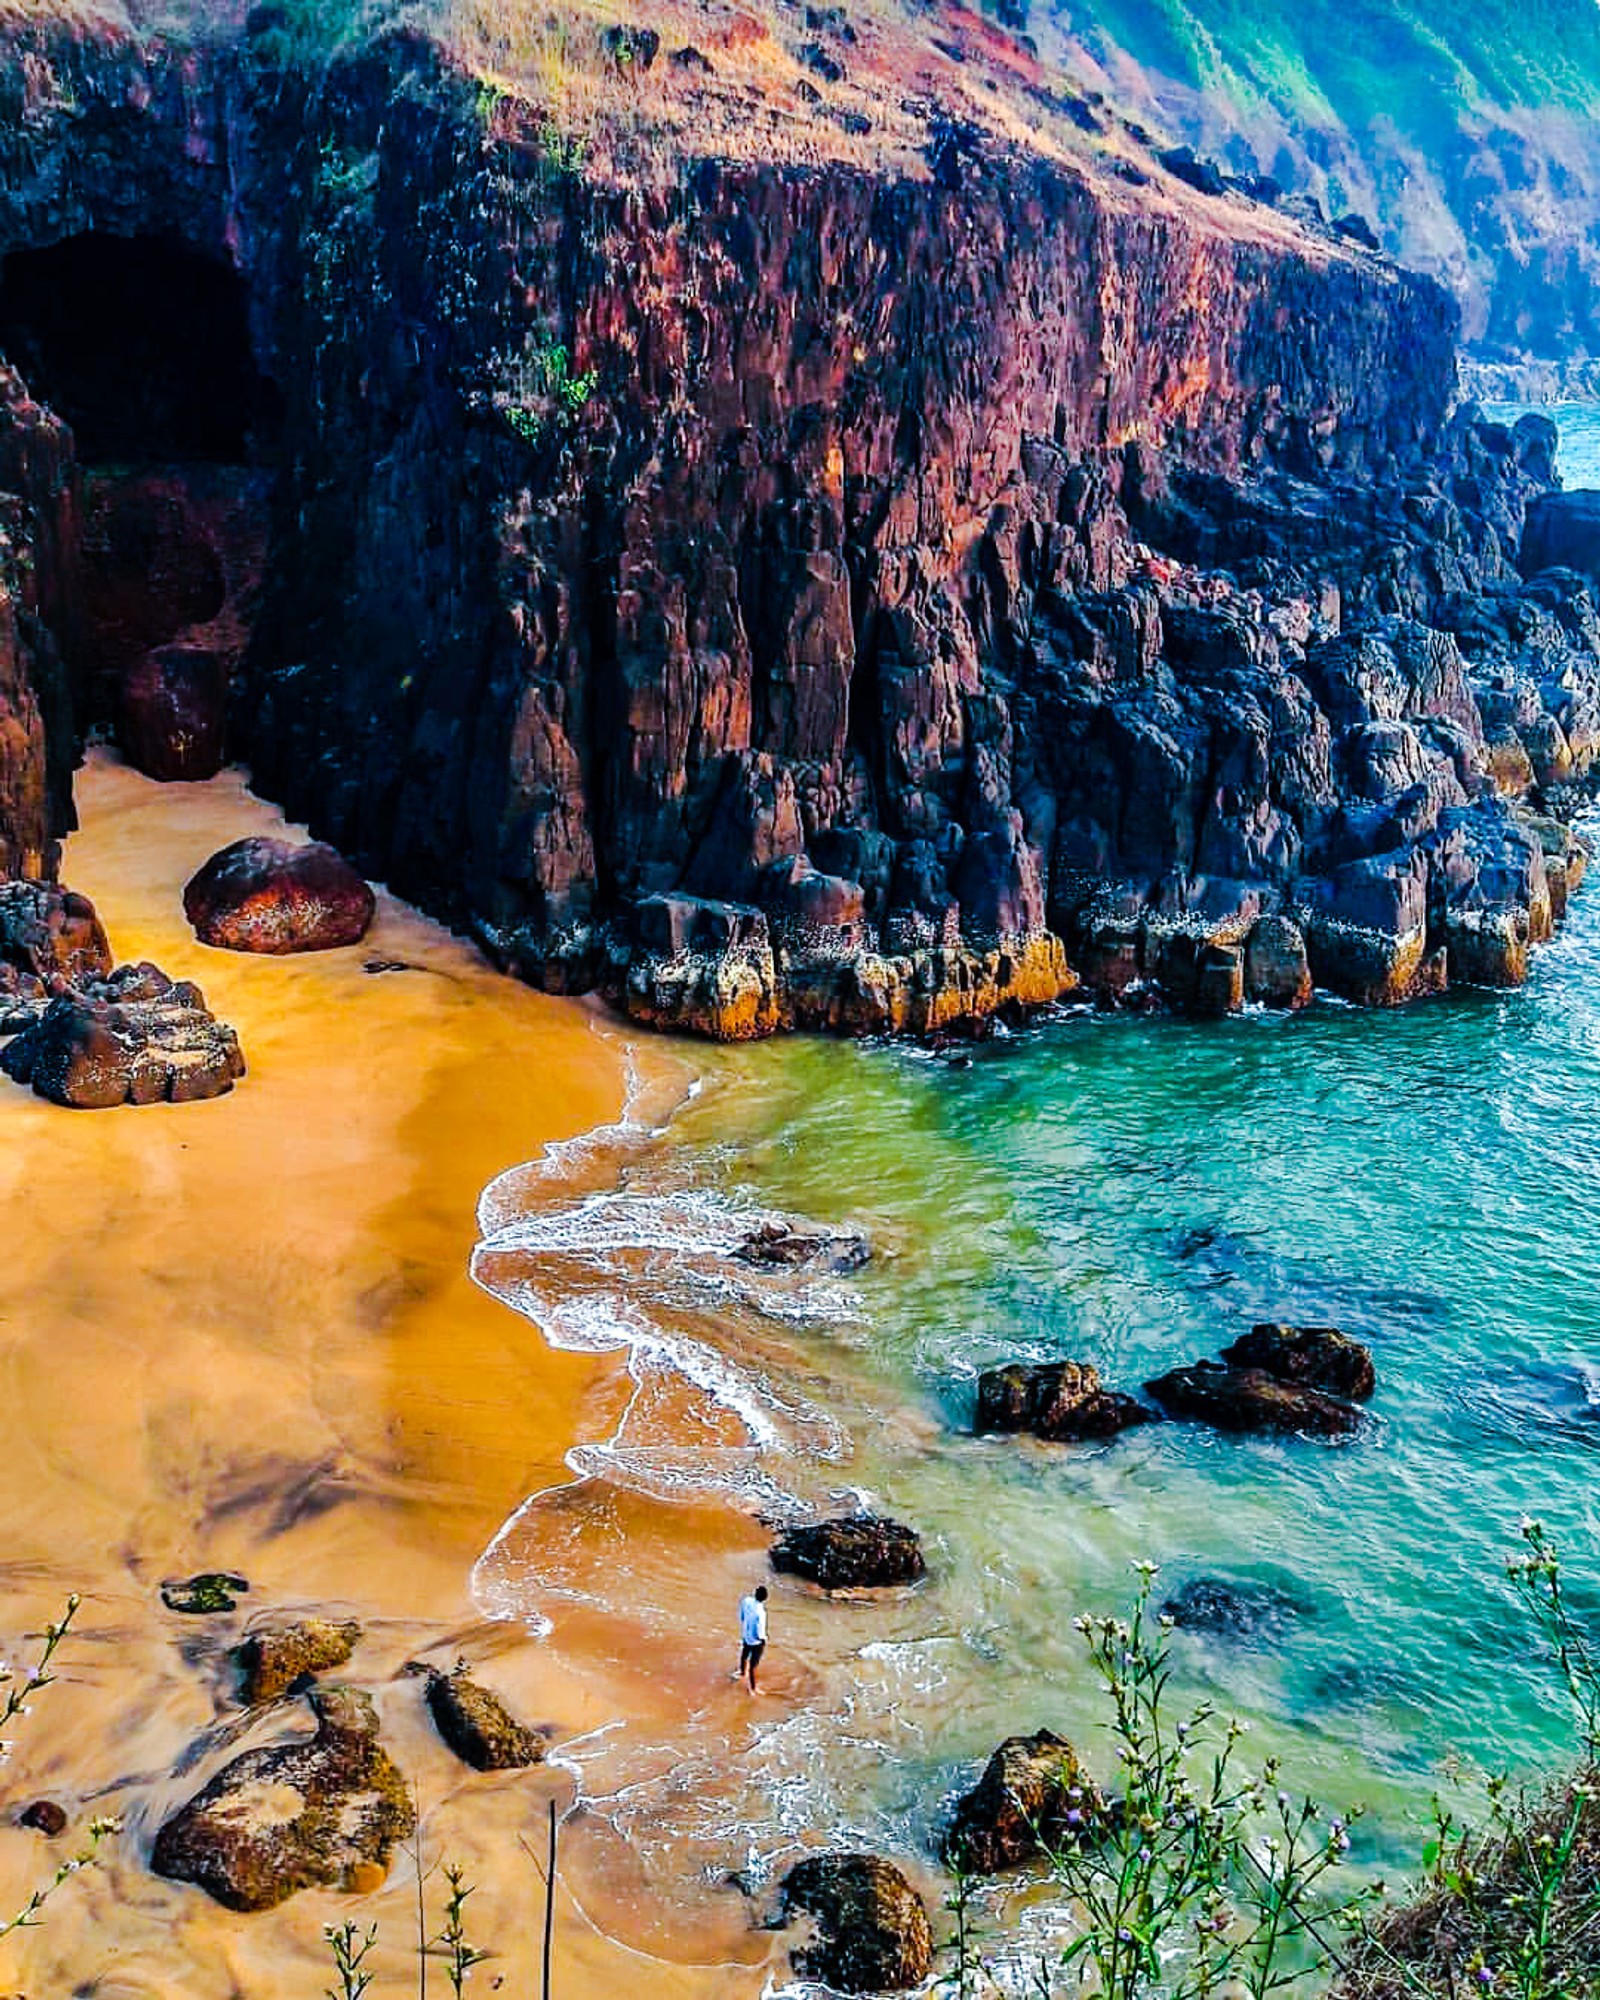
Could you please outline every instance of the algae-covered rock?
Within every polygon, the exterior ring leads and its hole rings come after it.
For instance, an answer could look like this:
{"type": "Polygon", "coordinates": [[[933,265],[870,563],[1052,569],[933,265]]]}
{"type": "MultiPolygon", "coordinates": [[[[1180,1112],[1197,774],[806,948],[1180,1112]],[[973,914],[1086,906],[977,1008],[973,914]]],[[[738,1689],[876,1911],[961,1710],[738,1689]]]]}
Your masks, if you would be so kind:
{"type": "Polygon", "coordinates": [[[926,1566],[915,1529],[890,1519],[865,1514],[797,1527],[786,1531],[772,1547],[769,1558],[775,1570],[800,1576],[828,1590],[883,1587],[911,1583],[924,1576],[926,1566]]]}
{"type": "Polygon", "coordinates": [[[428,1706],[442,1738],[463,1762],[480,1771],[524,1768],[543,1760],[545,1744],[538,1734],[514,1718],[497,1695],[468,1676],[463,1667],[451,1673],[429,1672],[426,1690],[428,1706]]]}
{"type": "Polygon", "coordinates": [[[235,1610],[238,1595],[248,1592],[250,1587],[243,1575],[227,1572],[203,1572],[185,1580],[170,1580],[160,1586],[162,1603],[170,1611],[190,1615],[217,1615],[235,1610]]]}
{"type": "Polygon", "coordinates": [[[946,1840],[946,1853],[952,1864],[972,1873],[989,1874],[1019,1865],[1041,1851],[1083,1839],[1104,1815],[1104,1799],[1083,1772],[1072,1744],[1045,1728],[1031,1736],[1010,1737],[996,1750],[975,1787],[958,1802],[946,1840]]]}
{"type": "Polygon", "coordinates": [[[251,1706],[277,1699],[309,1677],[347,1663],[363,1630],[358,1622],[308,1618],[289,1625],[252,1632],[240,1643],[235,1656],[241,1671],[240,1697],[251,1706]]]}
{"type": "Polygon", "coordinates": [[[932,1969],[933,1943],[928,1917],[920,1897],[900,1870],[878,1856],[851,1853],[831,1853],[806,1858],[791,1871],[779,1889],[780,1908],[786,1917],[801,1913],[815,1920],[817,1935],[812,1943],[792,1952],[795,1971],[844,1993],[898,1992],[920,1985],[932,1969]]]}
{"type": "Polygon", "coordinates": [[[272,1908],[303,1888],[355,1888],[387,1868],[394,1846],[414,1829],[415,1816],[404,1778],[377,1740],[377,1719],[369,1697],[346,1687],[315,1688],[308,1699],[319,1723],[313,1738],[247,1752],[228,1765],[161,1827],[153,1847],[152,1867],[162,1877],[194,1883],[230,1910],[254,1911],[272,1908]]]}
{"type": "Polygon", "coordinates": [[[1028,1432],[1054,1443],[1107,1439],[1126,1429],[1154,1421],[1156,1414],[1128,1395],[1103,1389],[1097,1370],[1090,1364],[1069,1361],[1054,1363],[1015,1363],[981,1374],[973,1429],[979,1434],[1028,1432]]]}
{"type": "Polygon", "coordinates": [[[1201,1422],[1226,1432],[1277,1434],[1301,1433],[1328,1437],[1348,1435],[1360,1429],[1362,1418],[1359,1409],[1318,1389],[1281,1380],[1261,1369],[1232,1367],[1212,1362],[1202,1362],[1172,1371],[1145,1384],[1146,1392],[1172,1416],[1201,1422]]]}
{"type": "Polygon", "coordinates": [[[1222,1351],[1222,1359],[1235,1367],[1261,1369],[1284,1382],[1304,1385],[1355,1401],[1369,1400],[1375,1390],[1375,1373],[1370,1350],[1362,1343],[1332,1327],[1261,1323],[1222,1351]]]}

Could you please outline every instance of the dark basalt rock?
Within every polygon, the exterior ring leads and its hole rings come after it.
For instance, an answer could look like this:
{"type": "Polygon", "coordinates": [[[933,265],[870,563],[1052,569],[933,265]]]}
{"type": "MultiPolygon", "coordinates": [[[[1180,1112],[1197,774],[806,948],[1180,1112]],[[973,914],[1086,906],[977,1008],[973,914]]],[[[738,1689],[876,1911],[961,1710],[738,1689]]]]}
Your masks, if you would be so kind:
{"type": "Polygon", "coordinates": [[[817,1940],[791,1954],[794,1970],[842,1993],[898,1992],[919,1986],[933,1969],[933,1940],[926,1909],[911,1884],[896,1866],[874,1855],[832,1852],[803,1860],[786,1876],[779,1890],[779,1908],[786,1918],[800,1913],[815,1919],[817,1940]]]}
{"type": "Polygon", "coordinates": [[[1379,237],[1369,221],[1364,216],[1352,211],[1335,219],[1333,229],[1338,236],[1371,252],[1380,252],[1382,247],[1379,237]]]}
{"type": "Polygon", "coordinates": [[[257,1911],[275,1907],[302,1888],[365,1889],[380,1884],[396,1844],[413,1832],[415,1817],[405,1780],[377,1740],[377,1719],[369,1697],[349,1688],[315,1688],[308,1699],[319,1726],[311,1739],[246,1752],[228,1765],[160,1828],[150,1863],[159,1876],[194,1883],[230,1910],[257,1911]]]}
{"type": "Polygon", "coordinates": [[[1542,494],[1529,506],[1520,555],[1521,573],[1531,578],[1546,570],[1570,570],[1600,583],[1600,491],[1580,489],[1542,494]]]}
{"type": "Polygon", "coordinates": [[[216,853],[192,879],[184,891],[184,910],[202,943],[230,950],[275,955],[339,948],[360,942],[375,914],[375,897],[369,885],[333,849],[319,842],[298,846],[273,838],[249,837],[216,853]]]}
{"type": "Polygon", "coordinates": [[[1317,1389],[1285,1382],[1259,1369],[1240,1369],[1208,1361],[1175,1370],[1145,1384],[1146,1391],[1170,1416],[1202,1422],[1225,1432],[1299,1434],[1329,1437],[1348,1436],[1361,1428],[1361,1413],[1356,1408],[1317,1389]]]}
{"type": "Polygon", "coordinates": [[[84,979],[110,974],[113,962],[107,936],[90,900],[52,883],[20,880],[0,882],[0,971],[8,969],[48,985],[52,980],[72,984],[84,979]]]}
{"type": "Polygon", "coordinates": [[[235,1657],[240,1670],[240,1699],[252,1707],[269,1702],[289,1692],[299,1692],[317,1674],[342,1666],[349,1660],[363,1632],[359,1622],[308,1618],[294,1623],[250,1633],[237,1647],[235,1657]]]}
{"type": "Polygon", "coordinates": [[[800,1576],[829,1590],[884,1587],[915,1582],[925,1574],[926,1566],[916,1532],[908,1526],[886,1518],[862,1515],[791,1528],[770,1549],[770,1560],[775,1570],[800,1576]]]}
{"type": "Polygon", "coordinates": [[[127,671],[120,690],[118,742],[129,762],[148,777],[165,782],[206,780],[216,775],[224,763],[228,682],[226,666],[214,652],[195,646],[173,645],[152,650],[127,671]]]}
{"type": "Polygon", "coordinates": [[[1352,1401],[1365,1401],[1375,1393],[1375,1373],[1369,1348],[1351,1337],[1331,1327],[1298,1327],[1263,1322],[1222,1351],[1222,1360],[1239,1369],[1260,1369],[1287,1383],[1309,1386],[1352,1401]]]}
{"type": "Polygon", "coordinates": [[[993,1874],[1019,1865],[1045,1850],[1055,1850],[1091,1836],[1107,1810],[1101,1794],[1083,1772],[1072,1745],[1046,1728],[1030,1736],[1010,1737],[994,1752],[976,1786],[957,1803],[944,1846],[950,1864],[972,1873],[993,1874]]]}
{"type": "Polygon", "coordinates": [[[1041,1364],[1016,1363],[980,1374],[974,1428],[977,1434],[1027,1432],[1052,1442],[1076,1442],[1110,1438],[1124,1430],[1156,1420],[1156,1413],[1129,1396],[1102,1388],[1097,1370],[1087,1363],[1069,1362],[1041,1364]]]}
{"type": "Polygon", "coordinates": [[[19,1813],[17,1822],[20,1826],[39,1832],[49,1838],[58,1837],[68,1826],[68,1814],[58,1802],[42,1798],[30,1804],[19,1813]]]}
{"type": "Polygon", "coordinates": [[[1310,1602],[1271,1583],[1206,1576],[1192,1579],[1160,1606],[1162,1616],[1170,1618],[1176,1627],[1237,1643],[1272,1643],[1291,1622],[1310,1614],[1310,1602]]]}
{"type": "Polygon", "coordinates": [[[1220,196],[1227,192],[1228,183],[1215,162],[1198,157],[1191,147],[1183,146],[1164,151],[1158,155],[1161,166],[1171,175],[1207,196],[1220,196]]]}
{"type": "Polygon", "coordinates": [[[237,1608],[237,1596],[249,1591],[248,1581],[237,1573],[219,1572],[204,1572],[187,1579],[162,1583],[160,1590],[162,1603],[168,1610],[185,1615],[217,1615],[231,1612],[237,1608]]]}
{"type": "MultiPolygon", "coordinates": [[[[76,1109],[205,1101],[229,1093],[245,1068],[235,1031],[212,1016],[199,989],[189,982],[173,983],[152,966],[124,967],[104,981],[89,981],[45,1004],[0,1053],[0,1070],[54,1103],[76,1109]]],[[[8,1028],[20,1025],[14,1014],[0,1024],[8,1028]]]]}
{"type": "Polygon", "coordinates": [[[463,1667],[448,1674],[430,1670],[426,1685],[427,1705],[442,1738],[461,1760],[478,1771],[525,1768],[543,1760],[545,1749],[542,1737],[513,1718],[498,1696],[469,1677],[463,1667]]]}
{"type": "Polygon", "coordinates": [[[744,1263],[776,1269],[811,1269],[843,1276],[859,1269],[870,1260],[872,1246],[863,1232],[844,1228],[834,1229],[810,1228],[768,1219],[751,1232],[732,1254],[744,1263]]]}

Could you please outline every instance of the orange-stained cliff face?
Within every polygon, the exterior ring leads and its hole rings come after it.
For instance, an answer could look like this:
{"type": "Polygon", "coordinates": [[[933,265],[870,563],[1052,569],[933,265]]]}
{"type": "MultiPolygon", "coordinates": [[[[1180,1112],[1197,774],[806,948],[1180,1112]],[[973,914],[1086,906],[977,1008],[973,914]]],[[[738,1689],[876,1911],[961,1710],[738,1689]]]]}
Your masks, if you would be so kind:
{"type": "MultiPolygon", "coordinates": [[[[263,24],[205,58],[80,39],[37,44],[29,114],[0,163],[0,253],[97,233],[178,238],[238,271],[254,355],[276,393],[245,429],[275,476],[267,584],[234,705],[234,737],[263,787],[403,893],[473,930],[507,965],[552,986],[610,985],[642,1017],[745,1036],[791,1021],[858,1027],[961,1023],[1071,985],[1068,959],[1230,1005],[1257,918],[1290,914],[1330,978],[1393,999],[1420,924],[1430,966],[1494,852],[1493,904],[1537,905],[1544,863],[1493,795],[1487,725],[1440,607],[1464,591],[1511,589],[1523,502],[1542,477],[1538,440],[1442,434],[1454,381],[1454,310],[1436,286],[1263,217],[967,136],[923,173],[703,160],[650,187],[585,175],[532,111],[507,113],[421,39],[397,35],[313,75],[284,66],[263,24]],[[1389,667],[1339,665],[1353,618],[1404,621],[1452,646],[1377,635],[1389,667]],[[1378,971],[1344,972],[1350,926],[1392,939],[1378,971]],[[1413,858],[1452,812],[1448,862],[1413,858]],[[1407,734],[1380,750],[1344,739],[1381,722],[1407,734]],[[1384,803],[1421,784],[1428,806],[1395,822],[1384,803]]],[[[97,353],[70,356],[23,313],[15,338],[103,413],[97,353]]],[[[1588,769],[1588,709],[1555,724],[1566,748],[1527,783],[1588,769]]],[[[1584,634],[1551,611],[1540,662],[1564,645],[1584,634]]],[[[1522,643],[1527,617],[1482,644],[1499,660],[1522,643]]]]}

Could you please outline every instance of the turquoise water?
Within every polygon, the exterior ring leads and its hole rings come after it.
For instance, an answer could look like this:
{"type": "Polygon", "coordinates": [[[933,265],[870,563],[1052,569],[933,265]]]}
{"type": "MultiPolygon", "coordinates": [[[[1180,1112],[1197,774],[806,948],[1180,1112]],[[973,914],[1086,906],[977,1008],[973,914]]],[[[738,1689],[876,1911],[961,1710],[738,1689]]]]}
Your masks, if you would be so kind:
{"type": "MultiPolygon", "coordinates": [[[[1454,996],[1389,1015],[1339,1007],[1205,1024],[1071,1014],[948,1059],[905,1047],[793,1041],[694,1055],[700,1090],[662,1131],[631,1125],[490,1197],[481,1275],[561,1345],[627,1348],[636,1390],[628,1413],[575,1470],[673,1503],[709,1493],[776,1517],[860,1496],[922,1530],[931,1579],[885,1603],[826,1605],[778,1585],[774,1639],[806,1662],[807,1693],[770,1724],[687,1717],[668,1779],[623,1732],[581,1767],[588,1796],[645,1853],[656,1887],[774,1863],[798,1838],[859,1837],[926,1854],[945,1801],[1002,1735],[1050,1722],[1094,1758],[1101,1717],[1073,1618],[1126,1604],[1137,1558],[1159,1562],[1163,1591],[1201,1574],[1279,1586],[1294,1605],[1278,1630],[1249,1644],[1176,1636],[1182,1687],[1212,1694],[1284,1759],[1291,1782],[1332,1803],[1368,1802],[1360,1855],[1390,1865],[1413,1860],[1450,1765],[1537,1771],[1559,1761],[1571,1743],[1561,1699],[1503,1572],[1524,1512],[1542,1515],[1562,1541],[1576,1602],[1600,1608],[1600,885],[1592,884],[1520,993],[1454,996]],[[1217,1350],[1257,1319],[1337,1324],[1372,1344],[1380,1383],[1366,1432],[1347,1444],[1243,1441],[1164,1424],[1094,1449],[968,1436],[976,1371],[1016,1356],[1084,1358],[1120,1387],[1217,1350]],[[728,1255],[754,1217],[774,1211],[865,1227],[874,1261],[849,1280],[767,1282],[728,1255]]],[[[487,1552],[478,1585],[489,1608],[561,1626],[579,1602],[672,1629],[697,1585],[655,1546],[615,1545],[613,1596],[595,1590],[535,1502],[487,1552]]],[[[1599,475],[1568,442],[1567,483],[1599,475]]]]}

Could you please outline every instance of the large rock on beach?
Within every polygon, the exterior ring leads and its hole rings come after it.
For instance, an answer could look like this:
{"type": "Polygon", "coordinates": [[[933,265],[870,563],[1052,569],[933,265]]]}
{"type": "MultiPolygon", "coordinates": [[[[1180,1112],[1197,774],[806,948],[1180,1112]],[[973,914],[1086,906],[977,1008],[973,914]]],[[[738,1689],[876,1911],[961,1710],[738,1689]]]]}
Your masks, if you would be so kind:
{"type": "Polygon", "coordinates": [[[320,842],[297,846],[274,838],[255,836],[237,841],[211,857],[184,890],[184,909],[201,942],[220,948],[274,956],[337,948],[360,942],[376,913],[374,891],[334,849],[320,842]]]}
{"type": "Polygon", "coordinates": [[[248,1751],[229,1764],[161,1827],[154,1844],[151,1865],[159,1876],[194,1883],[230,1910],[254,1911],[272,1908],[303,1888],[366,1889],[381,1883],[395,1845],[414,1829],[415,1816],[404,1778],[377,1740],[377,1718],[369,1697],[346,1687],[315,1688],[309,1699],[319,1725],[313,1738],[248,1751]]]}
{"type": "Polygon", "coordinates": [[[358,1621],[337,1621],[315,1617],[252,1632],[240,1643],[235,1656],[240,1672],[240,1699],[252,1706],[274,1701],[286,1693],[301,1691],[314,1676],[346,1664],[363,1633],[358,1621]]]}
{"type": "Polygon", "coordinates": [[[980,1374],[974,1428],[978,1434],[1027,1432],[1055,1443],[1108,1439],[1129,1428],[1155,1421],[1157,1414],[1128,1395],[1103,1389],[1097,1370],[1090,1364],[1069,1361],[1043,1364],[1015,1363],[980,1374]]]}
{"type": "Polygon", "coordinates": [[[1265,1371],[1204,1361],[1174,1370],[1145,1384],[1146,1392],[1171,1416],[1208,1424],[1221,1431],[1244,1434],[1303,1434],[1327,1437],[1349,1436],[1361,1427],[1362,1415],[1354,1406],[1314,1388],[1281,1380],[1265,1371]]]}
{"type": "Polygon", "coordinates": [[[86,898],[56,884],[29,880],[0,882],[0,983],[8,971],[40,983],[39,991],[54,981],[70,983],[111,973],[113,962],[110,946],[93,904],[86,898]]]}
{"type": "Polygon", "coordinates": [[[1103,1797],[1082,1770],[1072,1745],[1046,1728],[1031,1735],[1010,1737],[994,1752],[975,1787],[958,1802],[944,1844],[950,1863],[969,1873],[991,1874],[1020,1865],[1044,1850],[1056,1850],[1089,1837],[1106,1812],[1103,1797]]]}
{"type": "Polygon", "coordinates": [[[0,1070],[48,1100],[70,1109],[207,1101],[230,1092],[245,1068],[236,1033],[210,1013],[200,989],[189,982],[172,982],[154,966],[123,967],[104,980],[87,980],[42,1006],[8,1014],[0,1027],[17,1033],[0,1055],[0,1070]]]}
{"type": "Polygon", "coordinates": [[[1222,1351],[1222,1360],[1237,1368],[1263,1370],[1281,1381],[1311,1387],[1352,1401],[1367,1401],[1375,1391],[1375,1373],[1371,1353],[1365,1345],[1335,1328],[1318,1326],[1300,1327],[1262,1322],[1222,1351]]]}
{"type": "Polygon", "coordinates": [[[779,1572],[798,1575],[829,1590],[894,1586],[918,1581],[927,1569],[916,1531],[892,1519],[860,1514],[786,1530],[770,1551],[771,1566],[779,1572]]]}
{"type": "Polygon", "coordinates": [[[525,1768],[541,1761],[546,1751],[542,1737],[512,1716],[498,1695],[471,1678],[462,1666],[449,1673],[429,1671],[426,1684],[426,1701],[441,1738],[464,1763],[479,1771],[525,1768]]]}
{"type": "Polygon", "coordinates": [[[815,1921],[816,1938],[792,1953],[792,1964],[799,1974],[843,1993],[897,1992],[917,1987],[929,1976],[933,1962],[933,1940],[927,1912],[915,1889],[900,1870],[881,1857],[857,1853],[828,1853],[802,1860],[784,1879],[778,1895],[783,1916],[806,1915],[815,1921]]]}

